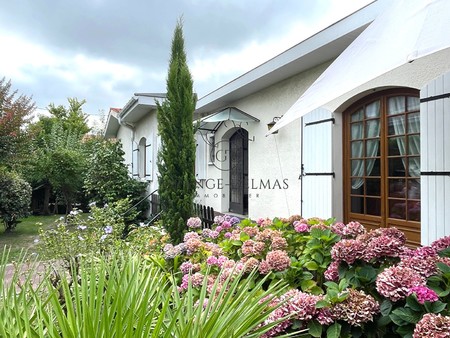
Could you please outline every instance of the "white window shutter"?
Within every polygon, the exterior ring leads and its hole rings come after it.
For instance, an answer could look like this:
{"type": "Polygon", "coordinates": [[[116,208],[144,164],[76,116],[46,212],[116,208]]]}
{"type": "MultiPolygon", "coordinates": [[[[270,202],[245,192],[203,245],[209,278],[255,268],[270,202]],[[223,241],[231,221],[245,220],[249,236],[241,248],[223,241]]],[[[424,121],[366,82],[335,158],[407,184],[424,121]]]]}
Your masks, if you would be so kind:
{"type": "Polygon", "coordinates": [[[206,143],[201,134],[196,134],[196,150],[195,167],[195,171],[196,179],[200,180],[206,178],[206,143]]]}
{"type": "Polygon", "coordinates": [[[132,173],[133,177],[138,177],[139,175],[139,150],[138,148],[134,148],[132,152],[132,173]]]}
{"type": "Polygon", "coordinates": [[[450,134],[447,129],[450,124],[450,71],[431,81],[420,90],[420,106],[421,174],[421,245],[428,245],[440,237],[450,235],[450,215],[448,207],[450,200],[450,134]]]}
{"type": "Polygon", "coordinates": [[[153,149],[154,147],[152,143],[153,143],[153,135],[151,135],[148,140],[146,145],[145,146],[145,153],[146,151],[145,160],[145,176],[146,180],[148,180],[152,181],[153,179],[153,161],[154,163],[153,154],[153,149]]]}

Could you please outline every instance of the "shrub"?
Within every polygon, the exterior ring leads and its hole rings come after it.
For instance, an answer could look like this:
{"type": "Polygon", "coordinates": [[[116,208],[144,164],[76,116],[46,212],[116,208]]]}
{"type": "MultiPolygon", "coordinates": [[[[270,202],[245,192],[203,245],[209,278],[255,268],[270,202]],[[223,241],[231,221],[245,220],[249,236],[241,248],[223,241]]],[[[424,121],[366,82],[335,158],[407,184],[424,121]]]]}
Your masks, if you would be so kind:
{"type": "Polygon", "coordinates": [[[2,217],[6,230],[9,231],[15,227],[19,218],[27,216],[29,212],[29,206],[31,202],[31,198],[32,190],[30,185],[16,174],[2,169],[0,167],[0,216],[2,217]]]}

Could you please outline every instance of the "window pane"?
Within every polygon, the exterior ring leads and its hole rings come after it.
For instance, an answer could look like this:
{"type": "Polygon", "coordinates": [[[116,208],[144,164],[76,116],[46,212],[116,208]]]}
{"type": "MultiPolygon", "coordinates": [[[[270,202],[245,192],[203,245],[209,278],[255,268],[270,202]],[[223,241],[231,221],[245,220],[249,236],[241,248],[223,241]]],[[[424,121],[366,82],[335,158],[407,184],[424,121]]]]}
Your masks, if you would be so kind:
{"type": "Polygon", "coordinates": [[[417,179],[408,179],[408,199],[414,199],[419,200],[420,198],[420,181],[417,179]]]}
{"type": "Polygon", "coordinates": [[[411,155],[419,155],[420,151],[420,135],[410,135],[408,138],[408,154],[411,155]]]}
{"type": "Polygon", "coordinates": [[[375,196],[380,196],[381,194],[381,180],[379,179],[366,179],[366,195],[375,196]]]}
{"type": "Polygon", "coordinates": [[[420,220],[421,210],[420,205],[420,201],[408,201],[408,211],[407,209],[408,216],[408,220],[415,221],[419,222],[420,220]]]}
{"type": "Polygon", "coordinates": [[[406,194],[405,195],[406,187],[406,183],[404,179],[389,179],[389,197],[403,198],[406,194]]]}
{"type": "Polygon", "coordinates": [[[420,113],[411,113],[407,115],[408,127],[408,133],[419,133],[420,131],[420,113]]]}
{"type": "Polygon", "coordinates": [[[397,137],[389,138],[388,141],[388,156],[392,156],[405,155],[405,137],[403,136],[401,137],[397,137]]]}
{"type": "Polygon", "coordinates": [[[408,111],[414,111],[419,110],[420,106],[420,101],[418,97],[412,97],[408,96],[407,99],[408,111]]]}
{"type": "Polygon", "coordinates": [[[352,160],[351,163],[352,171],[352,175],[350,176],[364,176],[364,160],[352,160]]]}
{"type": "Polygon", "coordinates": [[[352,188],[351,190],[351,194],[356,195],[363,195],[364,193],[364,179],[362,178],[352,178],[351,181],[352,188]]]}
{"type": "Polygon", "coordinates": [[[368,157],[376,157],[380,156],[380,150],[379,143],[380,143],[379,139],[373,139],[371,140],[367,140],[366,143],[366,151],[365,156],[368,157]]]}
{"type": "Polygon", "coordinates": [[[376,101],[372,103],[367,105],[365,110],[365,114],[366,118],[375,118],[380,116],[380,101],[376,101]]]}
{"type": "Polygon", "coordinates": [[[351,115],[351,121],[353,122],[357,121],[361,121],[363,118],[363,110],[361,109],[351,115]]]}
{"type": "Polygon", "coordinates": [[[388,167],[389,172],[388,173],[389,176],[398,177],[405,177],[405,169],[402,158],[390,158],[388,161],[388,167]]]}
{"type": "Polygon", "coordinates": [[[388,135],[401,135],[405,134],[405,115],[399,115],[401,116],[397,116],[388,118],[388,135]]]}
{"type": "Polygon", "coordinates": [[[390,199],[389,202],[389,217],[392,218],[401,219],[405,219],[406,213],[406,204],[404,200],[396,200],[390,199]]]}
{"type": "Polygon", "coordinates": [[[392,97],[388,99],[388,109],[387,114],[390,115],[401,113],[406,111],[405,104],[405,97],[403,96],[398,96],[396,97],[392,97]]]}
{"type": "Polygon", "coordinates": [[[367,214],[371,215],[380,216],[381,214],[381,200],[378,198],[366,198],[366,209],[367,214]]]}
{"type": "Polygon", "coordinates": [[[379,137],[380,133],[380,120],[378,119],[374,119],[376,120],[367,120],[365,124],[365,136],[366,138],[370,138],[379,137]]]}
{"type": "Polygon", "coordinates": [[[363,141],[354,141],[352,142],[351,143],[351,157],[354,158],[359,158],[363,157],[363,141]]]}
{"type": "Polygon", "coordinates": [[[351,200],[351,212],[356,213],[364,213],[364,198],[362,197],[353,197],[352,195],[351,200]]]}
{"type": "Polygon", "coordinates": [[[362,139],[363,137],[363,124],[361,123],[355,123],[351,125],[351,140],[362,139]]]}
{"type": "Polygon", "coordinates": [[[369,176],[379,176],[381,175],[380,166],[380,159],[368,159],[370,160],[366,160],[366,175],[369,176]]]}
{"type": "Polygon", "coordinates": [[[408,176],[411,177],[419,177],[420,175],[420,157],[411,157],[409,158],[408,159],[408,176]]]}

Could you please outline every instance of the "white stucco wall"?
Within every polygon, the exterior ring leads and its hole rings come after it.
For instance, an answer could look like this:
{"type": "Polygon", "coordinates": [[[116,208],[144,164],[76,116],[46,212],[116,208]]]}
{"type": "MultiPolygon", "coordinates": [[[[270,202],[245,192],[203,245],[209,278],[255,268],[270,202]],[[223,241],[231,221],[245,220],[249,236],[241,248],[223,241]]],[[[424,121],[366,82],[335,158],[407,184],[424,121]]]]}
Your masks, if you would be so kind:
{"type": "MultiPolygon", "coordinates": [[[[271,122],[274,117],[283,115],[289,108],[322,72],[326,67],[328,63],[294,76],[288,79],[235,102],[230,102],[227,106],[233,106],[257,118],[260,122],[243,123],[241,127],[248,131],[249,137],[249,198],[248,217],[255,219],[262,217],[287,217],[294,214],[300,214],[301,208],[301,183],[299,179],[301,171],[301,128],[299,119],[283,129],[277,134],[266,136],[267,130],[267,123],[271,122]]],[[[207,179],[200,182],[196,201],[211,206],[217,211],[227,213],[229,206],[229,167],[228,140],[233,132],[233,125],[232,121],[226,121],[215,134],[215,142],[218,147],[214,150],[217,155],[214,165],[207,165],[207,179]]]]}

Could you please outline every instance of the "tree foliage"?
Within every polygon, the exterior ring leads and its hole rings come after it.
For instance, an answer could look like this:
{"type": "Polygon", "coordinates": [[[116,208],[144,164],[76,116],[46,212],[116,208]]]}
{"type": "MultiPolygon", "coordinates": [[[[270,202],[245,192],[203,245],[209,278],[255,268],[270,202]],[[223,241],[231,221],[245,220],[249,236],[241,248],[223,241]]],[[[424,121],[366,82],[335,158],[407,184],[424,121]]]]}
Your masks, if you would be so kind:
{"type": "MultiPolygon", "coordinates": [[[[88,161],[89,165],[86,170],[84,188],[90,201],[95,202],[101,205],[108,204],[122,199],[129,198],[133,206],[139,202],[146,190],[146,184],[133,179],[129,176],[127,168],[124,162],[124,153],[120,141],[94,139],[90,141],[88,161]]],[[[138,207],[138,211],[143,213],[148,207],[148,203],[141,202],[138,207]]]]}
{"type": "Polygon", "coordinates": [[[183,232],[187,220],[192,214],[192,209],[196,186],[194,169],[195,165],[195,145],[193,125],[193,113],[195,109],[196,100],[193,90],[193,81],[187,64],[181,20],[177,24],[174,32],[167,82],[167,98],[161,103],[157,102],[158,114],[158,128],[162,145],[158,154],[159,184],[159,192],[161,200],[163,224],[170,234],[173,242],[182,242],[183,232]]]}
{"type": "Polygon", "coordinates": [[[6,81],[4,77],[0,81],[0,163],[9,167],[14,167],[17,161],[24,152],[27,144],[26,129],[23,127],[30,121],[30,115],[35,111],[35,105],[31,97],[23,95],[18,95],[18,90],[12,90],[12,85],[10,80],[6,81]]]}
{"type": "Polygon", "coordinates": [[[3,220],[6,231],[12,230],[16,226],[18,219],[28,215],[32,192],[31,187],[27,182],[14,173],[4,169],[0,169],[0,216],[3,220]]]}
{"type": "Polygon", "coordinates": [[[68,98],[69,107],[67,107],[62,105],[56,106],[52,103],[50,103],[47,109],[52,116],[58,120],[62,122],[62,125],[65,130],[71,130],[81,135],[87,134],[90,130],[87,124],[87,115],[82,111],[82,107],[86,102],[86,100],[82,100],[80,101],[76,98],[68,98]]]}

